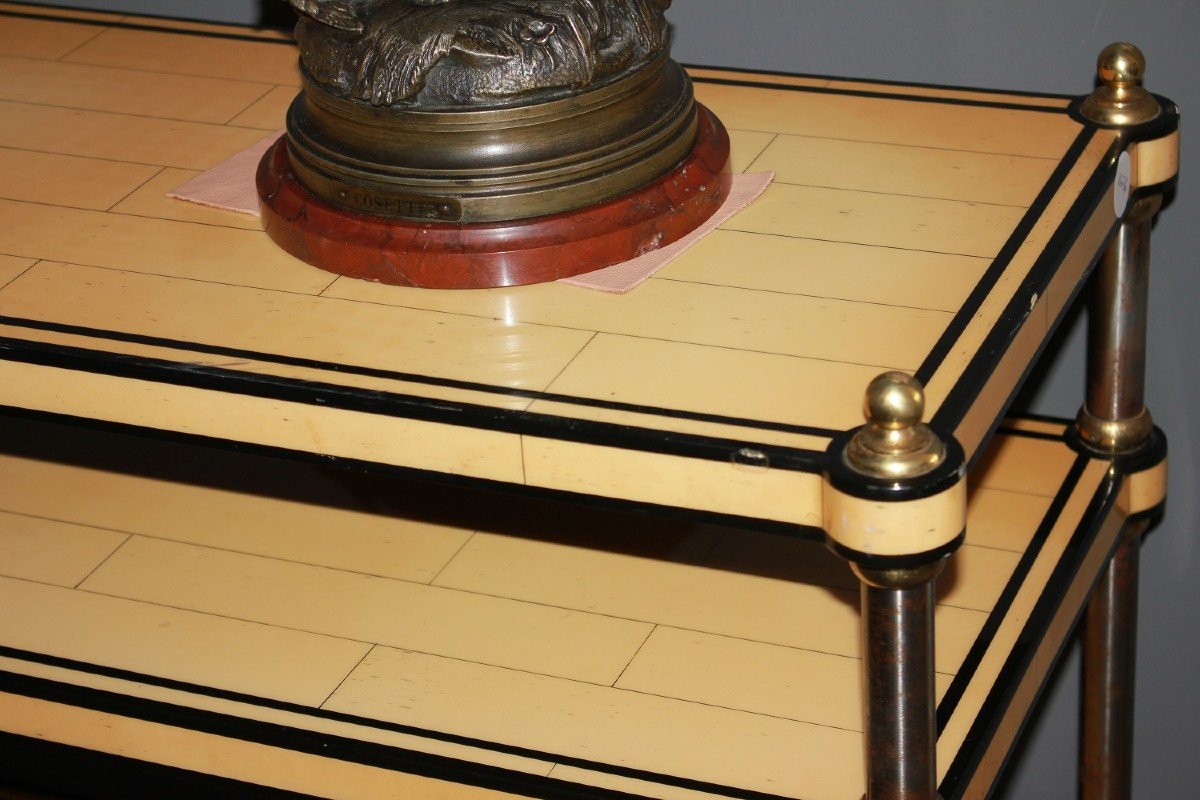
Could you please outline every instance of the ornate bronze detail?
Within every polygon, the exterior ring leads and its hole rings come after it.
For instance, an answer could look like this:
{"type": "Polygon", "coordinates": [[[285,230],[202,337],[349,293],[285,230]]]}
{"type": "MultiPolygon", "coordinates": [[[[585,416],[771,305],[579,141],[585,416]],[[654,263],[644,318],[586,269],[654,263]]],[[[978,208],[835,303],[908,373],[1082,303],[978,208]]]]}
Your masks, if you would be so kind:
{"type": "Polygon", "coordinates": [[[338,97],[368,102],[376,106],[404,105],[425,108],[504,105],[539,100],[592,86],[644,65],[664,47],[668,35],[664,14],[671,0],[289,0],[302,16],[296,30],[303,68],[312,81],[338,97]]]}
{"type": "Polygon", "coordinates": [[[409,221],[469,224],[517,221],[572,212],[626,195],[665,175],[682,162],[696,143],[698,124],[691,83],[682,69],[669,58],[669,32],[664,14],[671,0],[288,0],[302,15],[296,29],[305,88],[288,113],[288,152],[297,181],[323,202],[346,210],[409,221]]]}

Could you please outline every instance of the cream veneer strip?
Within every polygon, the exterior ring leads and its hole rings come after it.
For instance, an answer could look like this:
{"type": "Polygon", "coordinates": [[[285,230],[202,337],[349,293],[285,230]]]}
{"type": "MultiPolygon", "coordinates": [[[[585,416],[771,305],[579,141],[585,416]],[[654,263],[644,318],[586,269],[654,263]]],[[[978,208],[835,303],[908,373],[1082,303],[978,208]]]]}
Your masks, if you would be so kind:
{"type": "Polygon", "coordinates": [[[579,291],[575,287],[554,283],[508,289],[461,292],[433,292],[340,279],[324,294],[347,299],[607,333],[828,360],[914,369],[951,319],[948,313],[670,281],[649,280],[627,295],[579,291]]]}
{"type": "Polygon", "coordinates": [[[3,361],[0,369],[0,401],[12,407],[278,448],[513,483],[522,483],[520,443],[515,435],[456,426],[249,396],[3,361]]]}
{"type": "MultiPolygon", "coordinates": [[[[470,536],[471,530],[378,513],[319,505],[321,497],[310,503],[25,458],[0,455],[0,508],[14,513],[7,535],[16,537],[19,530],[40,531],[20,535],[22,560],[33,559],[37,569],[63,570],[59,583],[75,584],[92,570],[84,568],[87,546],[74,544],[75,537],[95,541],[94,551],[114,536],[118,545],[127,533],[325,567],[422,583],[432,580],[470,536]],[[63,543],[39,558],[31,547],[47,548],[53,536],[63,538],[63,543]],[[76,559],[84,559],[76,568],[68,568],[76,559]],[[55,518],[74,524],[48,521],[55,518]]],[[[11,570],[17,561],[0,557],[0,571],[11,570]]],[[[27,564],[19,577],[35,578],[27,564]]]]}
{"type": "MultiPolygon", "coordinates": [[[[336,373],[340,364],[511,388],[543,390],[591,337],[585,332],[394,307],[355,303],[284,292],[45,262],[8,288],[5,311],[9,315],[184,342],[173,360],[239,369],[242,357],[204,353],[203,345],[246,351],[247,371],[257,371],[253,363],[256,352],[319,362],[316,368],[266,364],[264,370],[286,375],[290,372],[336,384],[362,385],[404,393],[404,379],[336,373]],[[190,341],[202,345],[196,352],[186,349],[190,341]]],[[[294,277],[328,279],[325,273],[299,265],[294,277]]],[[[220,231],[232,235],[230,243],[258,242],[250,232],[220,231]]],[[[125,344],[98,338],[92,348],[121,351],[125,344]]],[[[432,388],[436,395],[467,391],[453,386],[432,388]]],[[[515,402],[513,397],[498,393],[493,402],[502,406],[515,402]]],[[[215,229],[176,223],[185,231],[215,229]]],[[[202,243],[219,247],[225,237],[202,243]]],[[[515,398],[516,405],[526,407],[528,398],[515,398]]],[[[259,261],[264,278],[273,272],[259,261]]],[[[480,403],[487,391],[473,391],[480,403]]]]}
{"type": "Polygon", "coordinates": [[[299,87],[298,55],[296,47],[287,43],[252,42],[166,32],[114,29],[107,31],[68,55],[65,61],[164,73],[285,85],[299,87]]]}
{"type": "MultiPolygon", "coordinates": [[[[359,721],[315,715],[302,708],[282,709],[259,703],[252,698],[247,701],[230,699],[178,688],[170,688],[151,682],[114,678],[95,673],[46,665],[33,661],[0,657],[0,668],[10,672],[53,681],[68,687],[78,686],[126,696],[135,700],[209,712],[304,733],[309,732],[445,757],[537,775],[544,775],[551,769],[552,763],[533,758],[501,752],[489,748],[443,741],[435,735],[425,735],[421,732],[403,733],[375,724],[370,714],[359,721]]],[[[393,781],[403,781],[403,774],[387,771],[393,781]]],[[[322,759],[318,763],[333,767],[342,762],[322,759]]],[[[199,734],[198,742],[204,742],[206,734],[199,734]]]]}
{"type": "Polygon", "coordinates": [[[96,111],[84,111],[0,100],[0,146],[43,152],[187,169],[207,170],[262,139],[262,131],[196,122],[158,119],[96,111]]]}
{"type": "Polygon", "coordinates": [[[6,148],[0,148],[0,197],[49,205],[103,211],[113,206],[156,174],[158,167],[6,148]]]}
{"type": "Polygon", "coordinates": [[[845,94],[731,86],[697,82],[697,98],[711,108],[727,126],[808,136],[1037,157],[1058,158],[1068,146],[1079,126],[1064,114],[908,100],[900,97],[891,100],[845,94]]]}
{"type": "Polygon", "coordinates": [[[991,263],[984,257],[953,255],[727,230],[714,231],[665,267],[655,278],[740,287],[869,303],[956,312],[991,263]]]}
{"type": "MultiPolygon", "coordinates": [[[[52,60],[62,57],[85,42],[102,32],[103,28],[98,26],[46,20],[25,19],[5,16],[0,27],[0,54],[11,56],[52,60]]],[[[27,8],[13,6],[7,10],[27,12],[27,8]]]]}
{"type": "MultiPolygon", "coordinates": [[[[745,564],[718,558],[713,566],[670,562],[560,543],[536,542],[482,532],[475,534],[435,582],[439,585],[674,627],[853,658],[860,656],[857,587],[839,588],[801,583],[797,575],[751,568],[739,571],[745,564]]],[[[938,629],[937,647],[938,669],[949,674],[955,672],[987,616],[981,611],[941,606],[936,609],[938,629]]],[[[821,546],[805,542],[799,557],[813,556],[807,551],[821,546]]],[[[998,572],[989,579],[1005,580],[998,572]]]]}
{"type": "Polygon", "coordinates": [[[44,105],[219,124],[223,124],[271,89],[271,84],[189,77],[58,61],[47,61],[0,56],[0,72],[6,76],[0,86],[0,99],[44,105]]]}
{"type": "Polygon", "coordinates": [[[922,198],[942,199],[1029,207],[1056,165],[1053,159],[999,155],[786,135],[779,135],[756,162],[755,169],[776,171],[777,182],[809,186],[828,187],[922,198]]]}
{"type": "Polygon", "coordinates": [[[5,609],[20,609],[0,618],[0,641],[9,648],[154,676],[310,706],[319,705],[368,651],[367,644],[173,608],[0,577],[0,598],[5,609]]]}
{"type": "Polygon", "coordinates": [[[374,643],[588,682],[611,684],[649,632],[648,624],[447,589],[175,543],[135,537],[80,585],[88,591],[360,642],[374,643]]]}
{"type": "Polygon", "coordinates": [[[1090,461],[1024,579],[982,659],[939,738],[937,755],[939,775],[944,776],[999,675],[1059,560],[1085,514],[1097,488],[1105,478],[1107,471],[1105,462],[1090,461]]]}
{"type": "Polygon", "coordinates": [[[699,780],[820,800],[852,794],[861,781],[861,737],[857,733],[597,686],[587,686],[542,676],[491,670],[474,665],[378,647],[335,693],[325,707],[349,713],[371,713],[390,721],[458,731],[459,704],[476,710],[469,729],[474,736],[554,753],[699,780]],[[445,702],[452,692],[455,703],[445,702]]]}
{"type": "MultiPolygon", "coordinates": [[[[0,575],[40,583],[69,587],[73,587],[81,581],[128,538],[121,532],[86,527],[43,518],[0,512],[0,575]]],[[[0,471],[7,485],[9,476],[8,472],[0,471]]]]}

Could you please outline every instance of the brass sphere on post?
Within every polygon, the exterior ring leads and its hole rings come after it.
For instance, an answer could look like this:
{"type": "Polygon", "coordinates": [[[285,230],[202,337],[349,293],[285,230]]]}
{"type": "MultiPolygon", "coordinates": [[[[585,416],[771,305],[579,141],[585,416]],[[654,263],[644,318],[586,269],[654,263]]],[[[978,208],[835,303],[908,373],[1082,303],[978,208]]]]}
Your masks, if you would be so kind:
{"type": "Polygon", "coordinates": [[[1146,67],[1145,57],[1135,45],[1125,42],[1109,44],[1098,57],[1097,68],[1100,84],[1080,105],[1079,113],[1095,123],[1109,127],[1121,127],[1149,122],[1158,116],[1161,110],[1158,101],[1141,85],[1146,67]]]}
{"type": "Polygon", "coordinates": [[[920,476],[933,470],[945,459],[946,447],[922,420],[924,412],[924,391],[919,381],[905,373],[893,371],[879,375],[868,385],[864,399],[864,414],[868,423],[856,433],[847,446],[844,457],[848,465],[864,475],[898,480],[920,476]]]}

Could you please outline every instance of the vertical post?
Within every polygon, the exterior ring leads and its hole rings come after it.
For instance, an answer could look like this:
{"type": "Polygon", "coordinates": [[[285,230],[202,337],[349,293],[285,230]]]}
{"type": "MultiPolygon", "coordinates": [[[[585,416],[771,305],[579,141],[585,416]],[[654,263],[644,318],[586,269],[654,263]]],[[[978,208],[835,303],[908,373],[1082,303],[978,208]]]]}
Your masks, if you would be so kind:
{"type": "Polygon", "coordinates": [[[867,800],[936,800],[937,795],[935,692],[934,687],[934,585],[947,557],[961,544],[965,522],[965,487],[962,452],[955,442],[944,442],[921,422],[924,408],[923,387],[907,374],[892,372],[881,375],[869,384],[864,402],[867,425],[832,442],[823,495],[825,529],[831,549],[848,559],[861,582],[867,800]]]}
{"type": "MultiPolygon", "coordinates": [[[[1148,444],[1154,427],[1144,401],[1150,223],[1161,205],[1161,194],[1143,192],[1127,209],[1125,216],[1098,265],[1089,289],[1087,397],[1075,423],[1081,442],[1099,456],[1113,458],[1138,451],[1148,444]]],[[[1085,800],[1128,800],[1132,790],[1132,733],[1134,721],[1134,681],[1139,547],[1147,524],[1140,520],[1127,524],[1111,560],[1089,600],[1084,621],[1083,722],[1079,795],[1085,800]]],[[[1124,42],[1107,46],[1098,59],[1099,87],[1079,105],[1079,115],[1100,126],[1119,129],[1130,141],[1137,142],[1136,132],[1163,115],[1159,102],[1140,85],[1146,63],[1139,49],[1124,42]]]]}
{"type": "Polygon", "coordinates": [[[936,732],[934,670],[934,584],[945,560],[914,569],[872,570],[856,566],[854,570],[861,581],[862,626],[864,647],[865,731],[868,752],[867,797],[871,800],[929,800],[936,797],[936,732]]]}

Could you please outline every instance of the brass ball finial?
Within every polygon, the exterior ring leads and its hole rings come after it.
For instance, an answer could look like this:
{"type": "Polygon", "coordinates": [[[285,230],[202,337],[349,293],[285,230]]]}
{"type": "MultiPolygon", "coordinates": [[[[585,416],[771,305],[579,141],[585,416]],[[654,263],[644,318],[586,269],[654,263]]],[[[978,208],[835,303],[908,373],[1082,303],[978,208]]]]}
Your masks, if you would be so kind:
{"type": "Polygon", "coordinates": [[[945,457],[945,446],[921,420],[924,412],[924,391],[919,381],[907,374],[893,371],[881,374],[869,383],[864,398],[864,414],[868,423],[854,435],[845,451],[845,461],[858,472],[875,477],[898,479],[915,477],[933,470],[945,457]]]}
{"type": "Polygon", "coordinates": [[[1097,64],[1097,72],[1101,81],[1110,86],[1130,87],[1141,83],[1146,67],[1144,55],[1138,47],[1128,42],[1119,42],[1108,45],[1100,54],[1097,64]]]}
{"type": "Polygon", "coordinates": [[[864,413],[868,421],[889,430],[899,430],[913,427],[920,422],[924,412],[924,396],[922,388],[915,378],[900,372],[888,372],[876,377],[868,386],[864,398],[864,413]]]}
{"type": "Polygon", "coordinates": [[[1116,127],[1140,124],[1154,119],[1160,112],[1159,103],[1142,85],[1146,64],[1144,55],[1135,45],[1125,42],[1109,44],[1098,57],[1097,68],[1100,84],[1081,104],[1079,110],[1082,115],[1092,121],[1105,126],[1116,127]]]}

